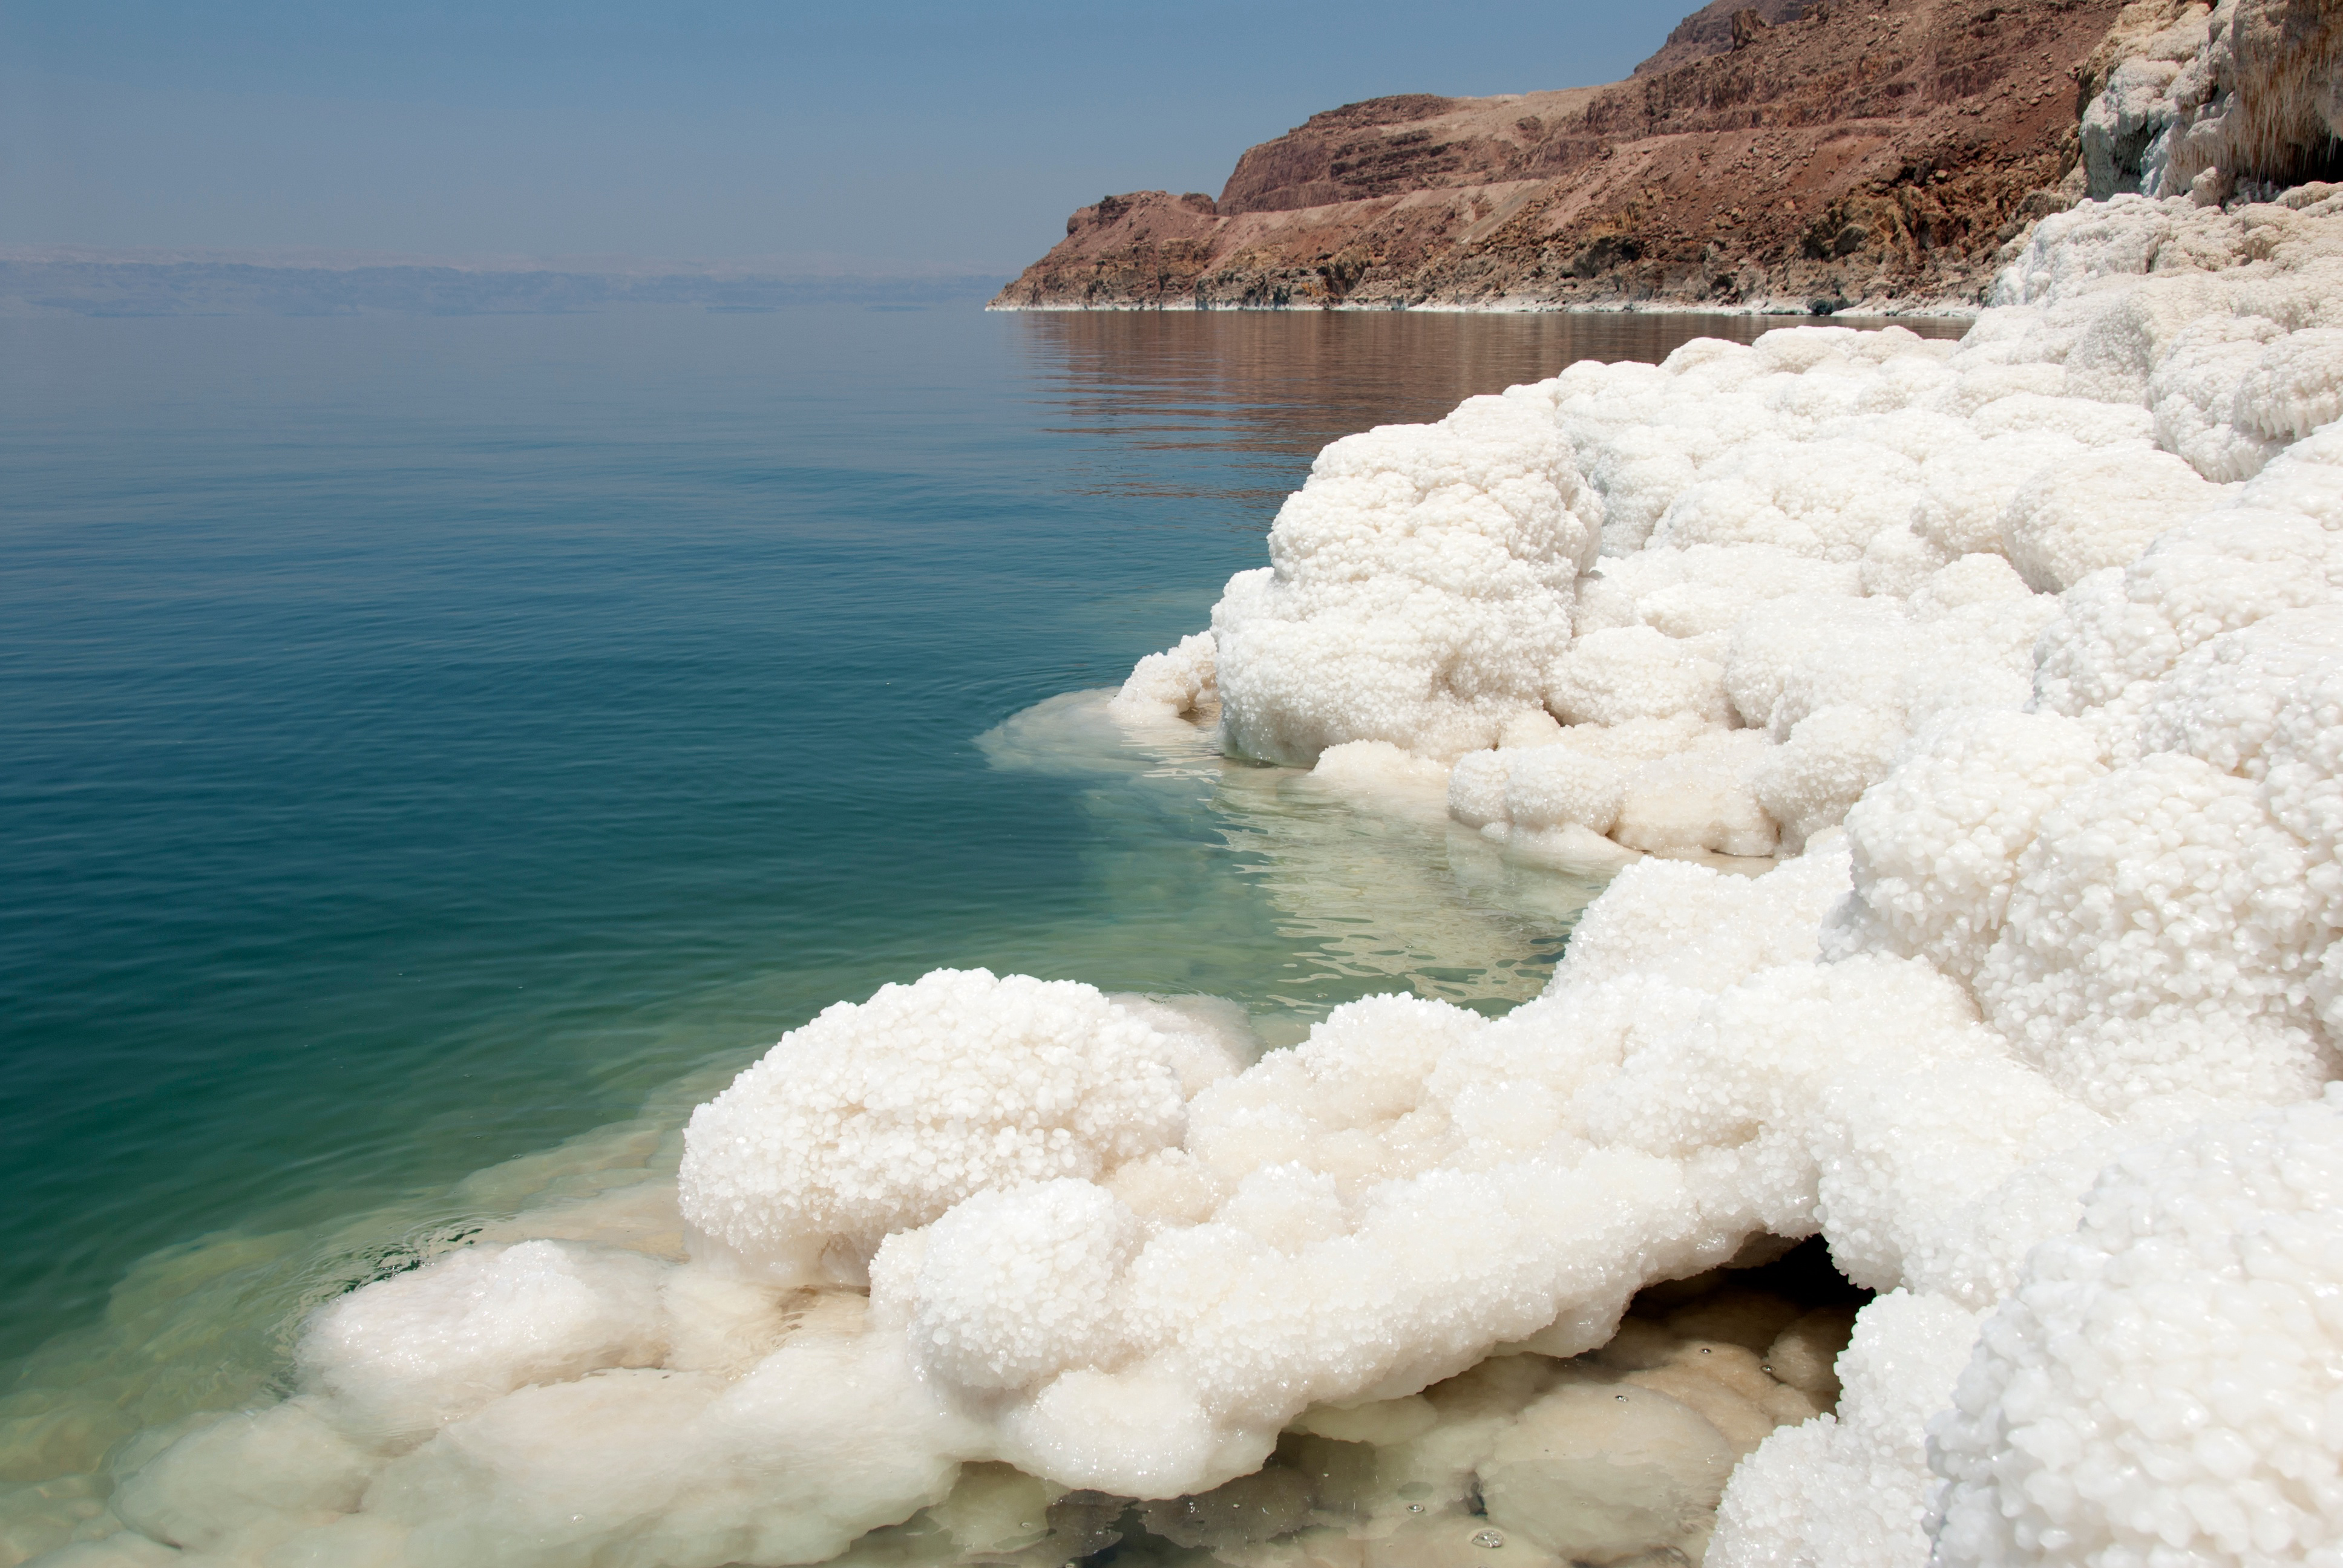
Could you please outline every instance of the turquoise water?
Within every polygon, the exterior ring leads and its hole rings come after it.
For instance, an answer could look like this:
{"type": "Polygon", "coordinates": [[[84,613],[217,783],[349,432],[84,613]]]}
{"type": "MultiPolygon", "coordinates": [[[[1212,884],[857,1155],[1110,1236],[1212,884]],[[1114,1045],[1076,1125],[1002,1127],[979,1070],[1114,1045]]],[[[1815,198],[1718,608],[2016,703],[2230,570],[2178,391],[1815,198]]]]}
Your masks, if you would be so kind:
{"type": "Polygon", "coordinates": [[[1064,704],[997,731],[1046,698],[1118,683],[1134,658],[1200,627],[1227,575],[1258,564],[1274,507],[1326,439],[1598,357],[1654,357],[1698,330],[1748,336],[1756,323],[1654,317],[986,316],[976,312],[812,309],[766,314],[0,322],[0,1348],[19,1383],[106,1376],[108,1345],[164,1337],[179,1260],[206,1277],[348,1221],[639,1111],[660,1087],[725,1074],[825,1004],[953,963],[1236,999],[1274,1045],[1345,997],[1404,986],[1493,1009],[1534,992],[1590,889],[1499,861],[1471,834],[1357,814],[1290,772],[1121,745],[1064,704]]]}

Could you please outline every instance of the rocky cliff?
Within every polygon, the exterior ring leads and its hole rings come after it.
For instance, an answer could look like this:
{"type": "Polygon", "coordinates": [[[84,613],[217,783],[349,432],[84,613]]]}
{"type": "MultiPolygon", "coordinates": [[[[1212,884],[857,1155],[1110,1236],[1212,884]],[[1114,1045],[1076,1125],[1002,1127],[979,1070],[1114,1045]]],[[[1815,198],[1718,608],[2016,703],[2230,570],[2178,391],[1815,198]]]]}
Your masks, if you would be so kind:
{"type": "MultiPolygon", "coordinates": [[[[1722,0],[1687,19],[1631,79],[1604,86],[1485,98],[1387,97],[1331,110],[1244,154],[1219,197],[1151,191],[1109,197],[1071,216],[1064,240],[998,296],[1000,307],[1322,306],[1540,307],[1643,304],[1733,308],[1903,308],[1975,301],[2001,246],[2032,219],[2082,195],[2080,118],[2127,53],[2105,50],[2121,0],[1775,0],[1753,7],[1722,0]]],[[[2187,0],[2137,0],[2132,32],[2147,38],[2192,10],[2187,0]]]]}

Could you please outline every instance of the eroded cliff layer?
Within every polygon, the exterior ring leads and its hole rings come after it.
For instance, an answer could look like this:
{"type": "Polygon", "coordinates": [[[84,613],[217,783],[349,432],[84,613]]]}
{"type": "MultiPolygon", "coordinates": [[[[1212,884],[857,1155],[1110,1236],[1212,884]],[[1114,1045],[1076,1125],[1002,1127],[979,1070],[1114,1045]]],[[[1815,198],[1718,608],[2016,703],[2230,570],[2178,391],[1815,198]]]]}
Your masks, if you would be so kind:
{"type": "Polygon", "coordinates": [[[2122,7],[2114,0],[1916,0],[1801,5],[1776,1],[1765,8],[1715,6],[1694,15],[1632,79],[1605,86],[1465,100],[1413,94],[1329,110],[1242,156],[1220,197],[1150,191],[1107,198],[1071,216],[1065,239],[1000,294],[996,305],[1022,307],[1298,305],[1564,307],[1646,303],[1736,308],[1974,302],[2004,246],[2028,222],[2079,196],[2077,119],[2112,66],[2099,49],[2122,7]]]}

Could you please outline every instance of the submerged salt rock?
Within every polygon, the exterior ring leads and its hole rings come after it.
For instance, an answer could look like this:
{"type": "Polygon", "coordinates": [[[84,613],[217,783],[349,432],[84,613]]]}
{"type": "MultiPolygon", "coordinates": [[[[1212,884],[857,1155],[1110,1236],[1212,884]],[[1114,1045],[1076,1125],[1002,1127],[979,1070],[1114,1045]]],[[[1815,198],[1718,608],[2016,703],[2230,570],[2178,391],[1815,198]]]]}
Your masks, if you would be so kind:
{"type": "Polygon", "coordinates": [[[1809,1395],[1825,1409],[1835,1406],[1843,1387],[1835,1371],[1835,1360],[1850,1340],[1857,1311],[1853,1305],[1813,1308],[1783,1328],[1765,1350],[1764,1368],[1770,1376],[1809,1395]]]}
{"type": "Polygon", "coordinates": [[[1036,1543],[1050,1533],[1048,1512],[1051,1490],[1046,1483],[1000,1463],[976,1463],[964,1467],[949,1497],[929,1512],[948,1532],[955,1547],[966,1553],[989,1553],[1015,1551],[1036,1543]]]}
{"type": "MultiPolygon", "coordinates": [[[[1450,783],[1450,769],[1437,761],[1417,756],[1383,740],[1351,741],[1323,750],[1310,772],[1312,779],[1363,809],[1392,816],[1419,816],[1438,819],[1444,811],[1450,783]]],[[[1508,723],[1507,732],[1516,735],[1539,733],[1524,716],[1508,723]]],[[[1549,733],[1556,729],[1549,716],[1540,714],[1549,733]]]]}
{"type": "Polygon", "coordinates": [[[318,1314],[301,1341],[297,1357],[305,1385],[323,1396],[322,1413],[366,1442],[406,1443],[525,1384],[568,1380],[599,1369],[656,1365],[666,1354],[669,1331],[659,1292],[666,1267],[636,1253],[534,1240],[508,1247],[476,1247],[454,1252],[420,1270],[377,1282],[336,1302],[318,1314]]]}
{"type": "Polygon", "coordinates": [[[108,1503],[116,1516],[155,1539],[199,1553],[221,1548],[247,1528],[281,1516],[355,1512],[381,1455],[359,1446],[322,1412],[315,1397],[300,1397],[264,1411],[199,1419],[195,1430],[126,1475],[108,1503]]]}
{"type": "Polygon", "coordinates": [[[1419,1394],[1348,1405],[1319,1406],[1304,1412],[1289,1429],[1342,1442],[1390,1446],[1421,1436],[1438,1423],[1439,1416],[1432,1403],[1419,1394]]]}
{"type": "Polygon", "coordinates": [[[1704,1417],[1675,1398],[1650,1389],[1600,1383],[1566,1383],[1524,1412],[1518,1423],[1497,1440],[1480,1474],[1489,1521],[1570,1560],[1608,1563],[1654,1547],[1681,1547],[1704,1538],[1715,1503],[1738,1456],[1733,1445],[1704,1417]]]}
{"type": "Polygon", "coordinates": [[[736,1563],[806,1563],[830,1558],[869,1529],[898,1522],[950,1494],[960,1460],[976,1452],[983,1438],[911,1365],[900,1337],[839,1329],[800,1332],[737,1382],[646,1368],[521,1390],[454,1425],[382,1472],[367,1492],[367,1513],[407,1528],[409,1561],[550,1568],[597,1559],[642,1568],[717,1568],[736,1563]]]}
{"type": "Polygon", "coordinates": [[[911,986],[886,985],[865,1004],[839,1003],[789,1036],[694,1115],[687,1133],[679,1191],[686,1218],[750,1266],[794,1279],[814,1269],[834,1241],[861,1261],[889,1232],[926,1224],[978,1191],[1065,1177],[1088,1180],[1180,1140],[1185,1121],[1179,1062],[1195,1049],[1083,985],[978,971],[935,970],[911,986]]]}
{"type": "Polygon", "coordinates": [[[1307,1480],[1288,1468],[1269,1467],[1201,1494],[1147,1503],[1139,1511],[1146,1529],[1178,1546],[1224,1551],[1292,1533],[1309,1517],[1312,1499],[1307,1480]]]}
{"type": "MultiPolygon", "coordinates": [[[[39,1557],[40,1568],[165,1568],[186,1562],[186,1554],[133,1532],[123,1532],[97,1540],[77,1542],[39,1557]]],[[[349,1563],[352,1568],[397,1568],[396,1559],[386,1554],[337,1560],[349,1563]]]]}

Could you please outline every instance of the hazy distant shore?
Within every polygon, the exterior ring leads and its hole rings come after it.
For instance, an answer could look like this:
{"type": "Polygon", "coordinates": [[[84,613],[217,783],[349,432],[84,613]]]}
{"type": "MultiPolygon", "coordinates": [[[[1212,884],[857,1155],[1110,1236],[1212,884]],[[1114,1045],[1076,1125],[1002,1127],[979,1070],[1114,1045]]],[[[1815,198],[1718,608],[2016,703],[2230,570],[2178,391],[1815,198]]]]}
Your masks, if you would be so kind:
{"type": "Polygon", "coordinates": [[[922,306],[985,299],[1005,281],[1001,274],[762,273],[740,270],[593,270],[513,266],[475,267],[450,264],[279,265],[232,260],[158,260],[0,256],[0,317],[79,317],[557,314],[655,305],[753,311],[818,303],[922,306]]]}

